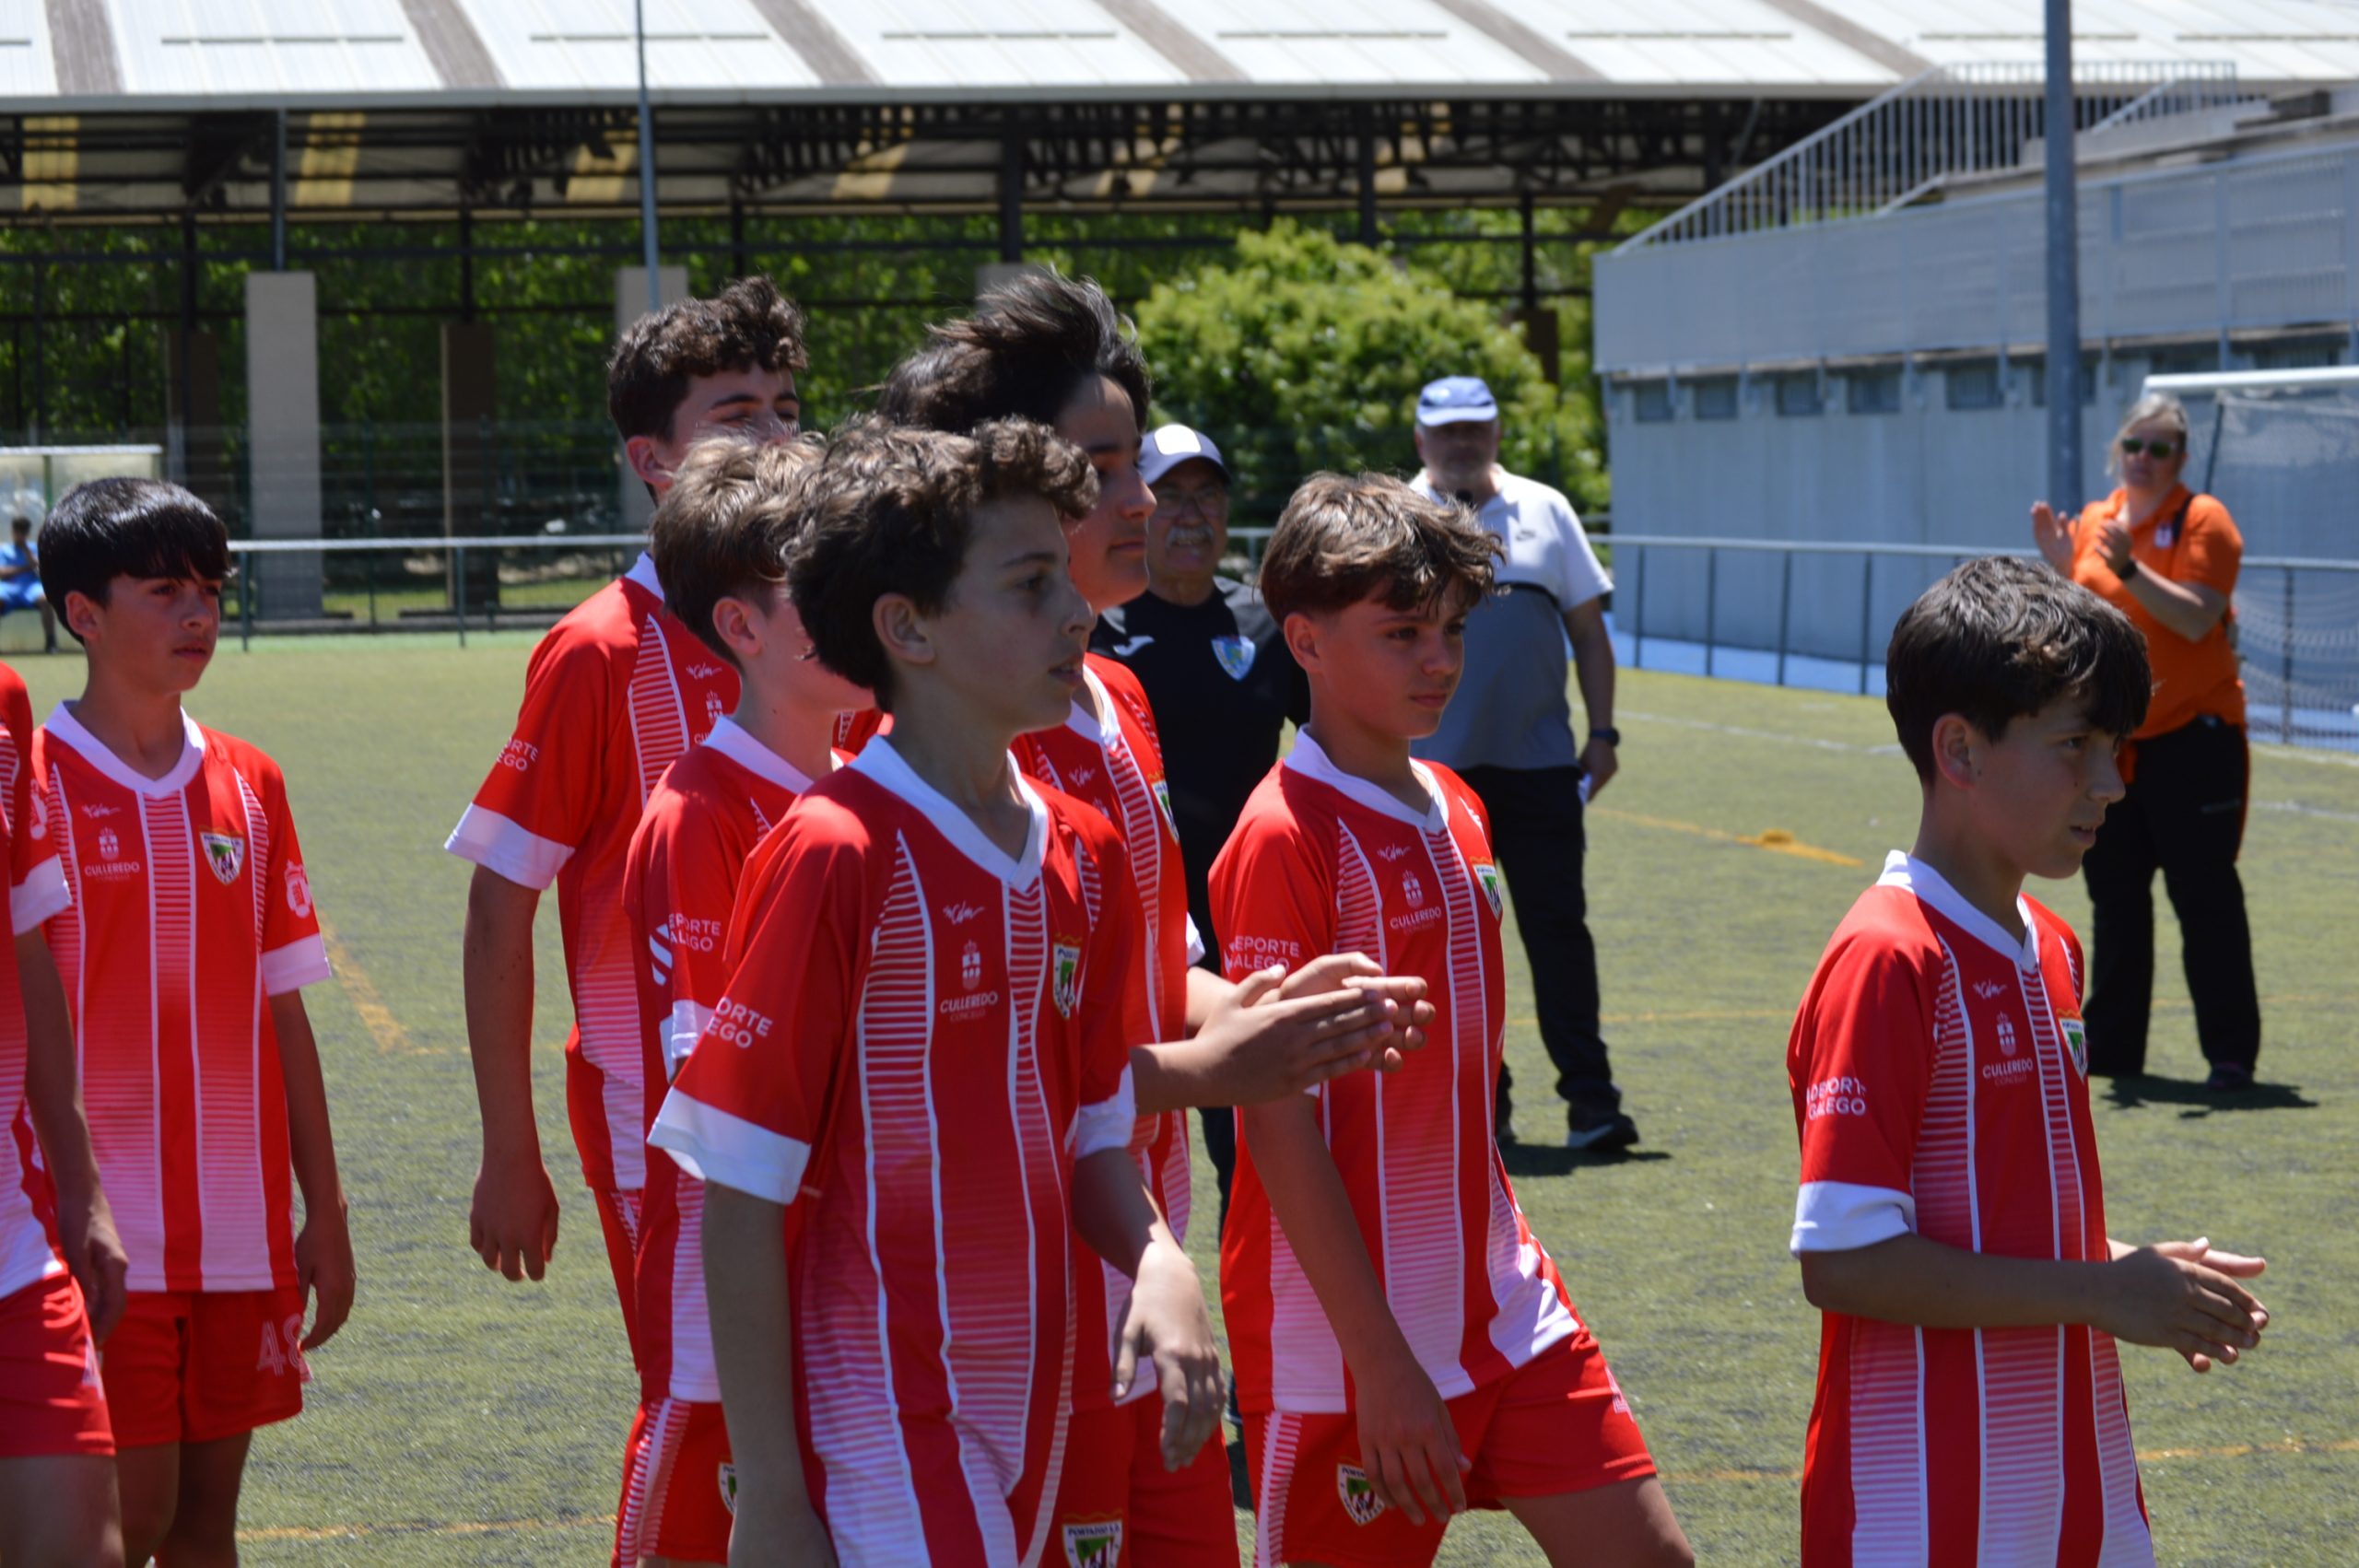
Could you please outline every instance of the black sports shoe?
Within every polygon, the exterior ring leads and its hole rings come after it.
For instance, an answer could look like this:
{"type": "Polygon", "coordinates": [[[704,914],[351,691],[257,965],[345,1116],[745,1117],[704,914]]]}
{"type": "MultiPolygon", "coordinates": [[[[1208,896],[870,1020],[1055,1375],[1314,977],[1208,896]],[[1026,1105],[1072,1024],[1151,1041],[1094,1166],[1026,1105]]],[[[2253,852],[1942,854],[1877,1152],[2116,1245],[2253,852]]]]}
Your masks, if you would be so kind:
{"type": "Polygon", "coordinates": [[[1640,1141],[1640,1134],[1632,1118],[1619,1112],[1585,1115],[1576,1109],[1564,1144],[1568,1150],[1606,1153],[1626,1150],[1640,1141]]]}
{"type": "Polygon", "coordinates": [[[2254,1077],[2253,1069],[2236,1063],[2221,1063],[2213,1066],[2204,1084],[2206,1091],[2215,1094],[2230,1094],[2248,1089],[2253,1086],[2254,1077]]]}

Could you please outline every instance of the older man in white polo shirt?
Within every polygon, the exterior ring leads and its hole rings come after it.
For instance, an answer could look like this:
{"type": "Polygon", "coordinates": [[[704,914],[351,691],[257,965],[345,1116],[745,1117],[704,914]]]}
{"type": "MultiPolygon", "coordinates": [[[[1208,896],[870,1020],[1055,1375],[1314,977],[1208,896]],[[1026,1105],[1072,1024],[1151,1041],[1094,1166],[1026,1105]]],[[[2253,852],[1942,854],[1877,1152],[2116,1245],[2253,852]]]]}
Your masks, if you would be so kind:
{"type": "MultiPolygon", "coordinates": [[[[1567,1107],[1567,1146],[1602,1152],[1625,1149],[1638,1141],[1637,1125],[1622,1111],[1602,1035],[1595,948],[1586,923],[1584,806],[1614,775],[1619,734],[1613,726],[1614,662],[1602,600],[1611,586],[1568,500],[1557,490],[1499,467],[1500,414],[1489,387],[1476,377],[1449,377],[1426,386],[1418,405],[1415,444],[1424,467],[1414,482],[1422,491],[1470,507],[1503,545],[1496,594],[1468,618],[1462,680],[1437,732],[1413,749],[1460,772],[1491,812],[1494,845],[1508,883],[1532,972],[1540,1028],[1567,1107]],[[1567,696],[1567,640],[1590,728],[1586,745],[1575,743],[1567,696]]],[[[1509,1081],[1502,1071],[1498,1128],[1507,1137],[1509,1081]]]]}

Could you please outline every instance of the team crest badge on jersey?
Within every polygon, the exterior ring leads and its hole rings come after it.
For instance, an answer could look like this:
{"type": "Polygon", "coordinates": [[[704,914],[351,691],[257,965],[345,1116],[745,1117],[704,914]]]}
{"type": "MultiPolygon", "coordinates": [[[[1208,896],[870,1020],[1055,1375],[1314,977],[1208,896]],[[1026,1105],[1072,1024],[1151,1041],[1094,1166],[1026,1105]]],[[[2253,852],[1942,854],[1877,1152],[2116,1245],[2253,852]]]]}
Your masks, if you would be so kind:
{"type": "Polygon", "coordinates": [[[2016,1032],[2011,1020],[2003,1012],[1996,1020],[1996,1036],[2002,1055],[2011,1057],[2016,1054],[2018,1047],[2016,1032]]]}
{"type": "Polygon", "coordinates": [[[1407,872],[1402,875],[1402,890],[1404,900],[1411,908],[1420,907],[1426,899],[1421,882],[1414,872],[1407,872]]]}
{"type": "Polygon", "coordinates": [[[1257,646],[1248,638],[1238,636],[1212,638],[1211,645],[1215,658],[1224,671],[1234,680],[1242,681],[1255,663],[1257,646]]]}
{"type": "Polygon", "coordinates": [[[1081,949],[1078,943],[1057,942],[1053,947],[1052,997],[1061,1015],[1071,1018],[1078,1000],[1081,949]]]}
{"type": "Polygon", "coordinates": [[[312,914],[313,905],[307,874],[300,863],[289,863],[286,871],[286,898],[290,912],[299,919],[307,919],[312,914]]]}
{"type": "Polygon", "coordinates": [[[725,1461],[719,1464],[717,1479],[722,1500],[728,1514],[734,1518],[737,1511],[738,1478],[734,1464],[725,1461]]]}
{"type": "Polygon", "coordinates": [[[970,940],[963,947],[960,961],[960,970],[963,988],[970,991],[976,989],[981,978],[981,958],[979,944],[970,940]]]}
{"type": "Polygon", "coordinates": [[[1168,782],[1158,778],[1153,783],[1152,790],[1165,821],[1174,838],[1178,837],[1179,832],[1168,782]]]}
{"type": "Polygon", "coordinates": [[[1069,1568],[1118,1568],[1121,1559],[1124,1524],[1118,1518],[1069,1523],[1063,1528],[1063,1550],[1069,1568]]]}
{"type": "Polygon", "coordinates": [[[1478,883],[1481,887],[1495,919],[1502,918],[1503,898],[1499,873],[1495,862],[1478,862],[1473,868],[1478,883]]]}
{"type": "Polygon", "coordinates": [[[2069,1055],[2075,1068],[2083,1078],[2087,1077],[2088,1069],[2084,1022],[2079,1015],[2060,1019],[2060,1026],[2069,1055]]]}
{"type": "Polygon", "coordinates": [[[1347,1463],[1337,1466],[1337,1488],[1340,1500],[1346,1514],[1356,1525],[1366,1526],[1375,1521],[1385,1506],[1383,1500],[1377,1495],[1364,1469],[1347,1463]]]}
{"type": "Polygon", "coordinates": [[[98,849],[102,860],[113,860],[120,855],[120,839],[111,828],[102,828],[98,837],[98,849]]]}
{"type": "Polygon", "coordinates": [[[224,885],[233,884],[242,870],[246,847],[245,839],[237,837],[206,832],[199,834],[199,840],[214,875],[224,885]]]}

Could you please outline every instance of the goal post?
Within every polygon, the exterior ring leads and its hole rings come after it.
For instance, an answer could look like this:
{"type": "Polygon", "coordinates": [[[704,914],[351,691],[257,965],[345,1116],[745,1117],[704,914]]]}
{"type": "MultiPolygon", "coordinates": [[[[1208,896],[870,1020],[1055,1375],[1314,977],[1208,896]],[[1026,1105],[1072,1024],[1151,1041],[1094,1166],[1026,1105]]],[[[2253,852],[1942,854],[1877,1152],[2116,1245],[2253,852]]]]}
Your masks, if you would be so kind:
{"type": "Polygon", "coordinates": [[[2235,598],[2236,628],[2255,738],[2359,749],[2359,366],[2149,376],[2143,391],[2172,393],[2187,404],[2190,428],[2186,479],[2189,488],[2215,495],[2228,508],[2245,539],[2246,559],[2235,598]]]}

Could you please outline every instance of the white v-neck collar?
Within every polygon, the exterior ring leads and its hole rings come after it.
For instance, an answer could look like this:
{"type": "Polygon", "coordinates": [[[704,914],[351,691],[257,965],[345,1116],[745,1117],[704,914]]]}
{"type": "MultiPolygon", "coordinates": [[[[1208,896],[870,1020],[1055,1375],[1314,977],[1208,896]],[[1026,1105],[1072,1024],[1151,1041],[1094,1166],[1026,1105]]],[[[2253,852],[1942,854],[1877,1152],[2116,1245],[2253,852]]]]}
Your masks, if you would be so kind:
{"type": "Polygon", "coordinates": [[[811,790],[814,781],[798,768],[760,742],[731,717],[725,716],[717,720],[703,743],[755,775],[799,795],[811,790]]]}
{"type": "Polygon", "coordinates": [[[2039,959],[2038,932],[2027,903],[2019,895],[2015,904],[2025,932],[2019,942],[1987,914],[1970,904],[1936,869],[1896,848],[1889,852],[1878,884],[1906,888],[1969,933],[2022,968],[2036,968],[2039,959]]]}
{"type": "Polygon", "coordinates": [[[1429,797],[1428,810],[1420,814],[1372,782],[1342,771],[1307,731],[1298,731],[1284,765],[1309,778],[1323,783],[1371,810],[1426,832],[1439,831],[1448,825],[1448,802],[1434,776],[1423,764],[1412,759],[1411,768],[1429,797]]]}
{"type": "Polygon", "coordinates": [[[77,720],[67,703],[61,700],[46,725],[55,738],[69,745],[111,780],[140,794],[154,797],[170,796],[184,789],[202,764],[205,747],[203,730],[182,710],[185,744],[182,754],[172,768],[161,778],[150,778],[131,767],[77,720]]]}
{"type": "Polygon", "coordinates": [[[1084,662],[1083,673],[1086,685],[1104,719],[1093,714],[1077,697],[1069,709],[1065,726],[1103,750],[1107,748],[1109,734],[1120,737],[1119,720],[1115,718],[1110,692],[1097,673],[1084,662]]]}
{"type": "Polygon", "coordinates": [[[661,581],[651,555],[643,550],[625,576],[625,579],[637,584],[655,597],[659,603],[663,603],[665,598],[661,581]]]}
{"type": "Polygon", "coordinates": [[[849,766],[916,808],[953,847],[980,868],[1015,889],[1026,889],[1038,880],[1044,860],[1049,814],[1044,802],[1023,777],[1011,753],[1007,763],[1029,812],[1030,822],[1022,855],[1013,859],[998,848],[966,813],[921,778],[897,752],[884,734],[873,737],[849,766]]]}

